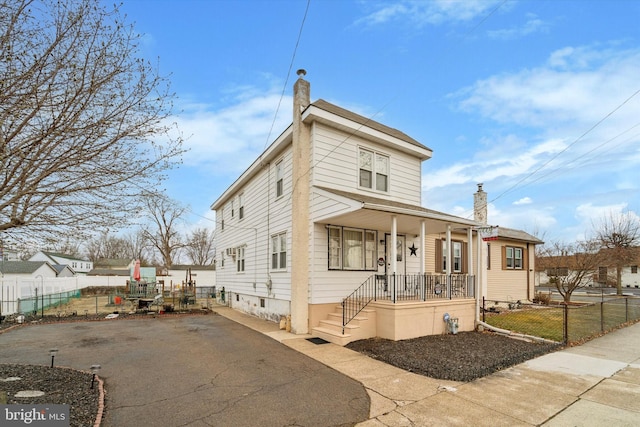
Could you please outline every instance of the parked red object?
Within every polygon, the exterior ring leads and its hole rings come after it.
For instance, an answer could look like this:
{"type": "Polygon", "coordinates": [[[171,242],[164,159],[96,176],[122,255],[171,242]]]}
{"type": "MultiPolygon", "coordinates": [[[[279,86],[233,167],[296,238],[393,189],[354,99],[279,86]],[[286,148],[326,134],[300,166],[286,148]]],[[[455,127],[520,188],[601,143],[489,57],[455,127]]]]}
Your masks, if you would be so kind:
{"type": "Polygon", "coordinates": [[[138,260],[136,260],[133,273],[133,279],[139,282],[141,278],[140,269],[140,261],[138,260]]]}

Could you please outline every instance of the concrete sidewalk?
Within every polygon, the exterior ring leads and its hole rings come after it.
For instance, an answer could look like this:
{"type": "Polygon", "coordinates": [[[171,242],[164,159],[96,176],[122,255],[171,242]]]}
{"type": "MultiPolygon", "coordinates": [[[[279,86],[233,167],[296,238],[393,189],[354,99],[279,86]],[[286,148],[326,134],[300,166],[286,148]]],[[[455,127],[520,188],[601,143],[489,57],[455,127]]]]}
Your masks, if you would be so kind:
{"type": "Polygon", "coordinates": [[[214,306],[214,312],[262,333],[362,383],[368,392],[371,402],[370,419],[357,425],[361,427],[396,426],[595,426],[640,426],[640,323],[610,333],[579,346],[548,354],[480,379],[466,383],[433,379],[408,372],[331,343],[317,345],[307,340],[311,335],[295,335],[279,329],[279,325],[247,315],[224,306],[214,306]]]}

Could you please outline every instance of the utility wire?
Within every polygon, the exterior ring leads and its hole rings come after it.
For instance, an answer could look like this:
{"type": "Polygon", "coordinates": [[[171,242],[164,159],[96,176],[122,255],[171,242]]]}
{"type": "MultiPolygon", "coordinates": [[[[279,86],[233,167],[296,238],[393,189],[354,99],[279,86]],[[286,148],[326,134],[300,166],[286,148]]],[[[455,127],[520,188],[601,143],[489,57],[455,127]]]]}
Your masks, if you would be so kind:
{"type": "MultiPolygon", "coordinates": [[[[280,97],[268,134],[266,138],[265,144],[263,148],[263,154],[270,141],[271,136],[280,108],[285,93],[288,86],[288,83],[291,73],[301,38],[304,26],[307,16],[310,5],[311,0],[308,0],[306,6],[296,42],[286,77],[280,97]]],[[[262,157],[262,154],[259,156],[262,157]]]]}

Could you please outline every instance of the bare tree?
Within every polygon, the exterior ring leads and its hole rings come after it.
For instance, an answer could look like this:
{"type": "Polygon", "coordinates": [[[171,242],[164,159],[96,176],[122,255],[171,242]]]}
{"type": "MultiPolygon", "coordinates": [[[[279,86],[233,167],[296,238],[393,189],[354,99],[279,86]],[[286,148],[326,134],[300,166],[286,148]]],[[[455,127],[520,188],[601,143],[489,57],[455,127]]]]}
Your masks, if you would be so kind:
{"type": "Polygon", "coordinates": [[[616,270],[616,280],[617,294],[622,296],[622,271],[624,267],[636,259],[636,248],[640,243],[640,218],[632,212],[620,213],[611,212],[601,218],[599,224],[594,225],[595,234],[605,256],[604,260],[608,266],[614,266],[616,270]]]}
{"type": "Polygon", "coordinates": [[[145,208],[145,214],[150,223],[143,225],[141,229],[142,236],[152,247],[156,249],[161,259],[162,266],[168,269],[172,266],[179,251],[184,245],[180,234],[178,230],[179,223],[183,214],[187,211],[187,208],[172,200],[165,196],[157,194],[149,194],[144,198],[145,208]]]}
{"type": "Polygon", "coordinates": [[[140,37],[121,15],[117,5],[108,10],[100,0],[0,0],[0,232],[10,230],[14,239],[61,235],[123,225],[128,222],[129,213],[137,203],[140,188],[156,188],[165,170],[174,166],[182,153],[182,137],[171,134],[174,126],[166,123],[171,114],[173,94],[169,92],[168,80],[159,75],[156,66],[138,57],[140,37]]]}
{"type": "Polygon", "coordinates": [[[85,246],[89,259],[95,262],[104,259],[133,259],[140,260],[143,265],[149,265],[150,259],[147,253],[147,246],[141,231],[120,236],[112,235],[107,231],[88,240],[85,246]]]}
{"type": "Polygon", "coordinates": [[[545,271],[550,285],[554,285],[562,297],[565,303],[569,303],[574,292],[591,284],[598,270],[598,266],[601,261],[601,254],[598,242],[594,241],[585,241],[572,244],[561,242],[556,242],[545,245],[537,254],[536,263],[537,267],[545,271]]]}
{"type": "Polygon", "coordinates": [[[185,244],[184,248],[192,264],[204,266],[205,265],[212,265],[215,257],[214,236],[214,230],[210,231],[205,228],[197,228],[190,233],[185,244]]]}

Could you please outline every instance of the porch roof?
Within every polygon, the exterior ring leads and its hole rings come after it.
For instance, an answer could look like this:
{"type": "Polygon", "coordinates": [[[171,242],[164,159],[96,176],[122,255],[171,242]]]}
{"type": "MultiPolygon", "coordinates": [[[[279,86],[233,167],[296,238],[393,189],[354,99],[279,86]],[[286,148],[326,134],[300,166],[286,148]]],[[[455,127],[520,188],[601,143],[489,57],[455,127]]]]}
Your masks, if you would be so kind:
{"type": "Polygon", "coordinates": [[[397,219],[397,229],[399,234],[412,234],[419,235],[421,221],[425,221],[426,234],[445,233],[447,225],[451,225],[452,229],[465,229],[480,225],[478,222],[414,205],[375,197],[322,187],[313,187],[318,194],[334,200],[349,207],[338,212],[340,213],[330,214],[320,218],[315,218],[316,222],[361,228],[367,228],[379,230],[390,230],[391,215],[395,215],[397,219]]]}

